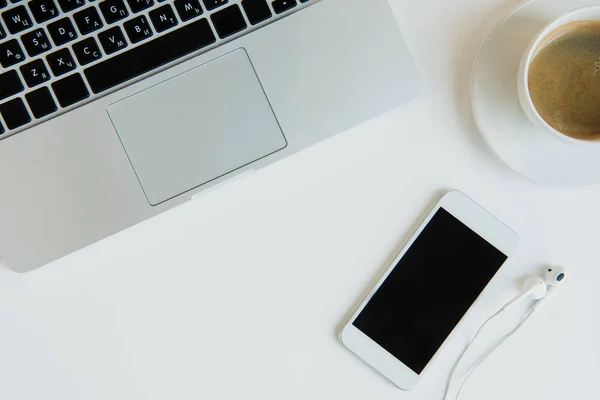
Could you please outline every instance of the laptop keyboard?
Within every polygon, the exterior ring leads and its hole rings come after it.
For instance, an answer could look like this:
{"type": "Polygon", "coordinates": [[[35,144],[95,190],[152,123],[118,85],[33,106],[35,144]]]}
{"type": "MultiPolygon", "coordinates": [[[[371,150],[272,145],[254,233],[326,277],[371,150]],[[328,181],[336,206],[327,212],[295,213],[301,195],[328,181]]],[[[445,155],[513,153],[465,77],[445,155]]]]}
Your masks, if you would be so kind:
{"type": "Polygon", "coordinates": [[[319,0],[102,0],[0,0],[0,140],[92,101],[167,65],[212,48],[288,15],[319,0]]]}

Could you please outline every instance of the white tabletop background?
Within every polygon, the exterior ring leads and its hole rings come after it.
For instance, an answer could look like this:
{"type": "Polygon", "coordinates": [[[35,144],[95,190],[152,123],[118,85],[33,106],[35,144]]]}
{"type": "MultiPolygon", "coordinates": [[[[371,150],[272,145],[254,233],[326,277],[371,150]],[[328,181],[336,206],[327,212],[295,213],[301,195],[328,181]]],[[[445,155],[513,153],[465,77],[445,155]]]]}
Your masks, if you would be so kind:
{"type": "MultiPolygon", "coordinates": [[[[522,278],[553,262],[569,267],[570,276],[551,301],[477,371],[465,389],[462,400],[541,399],[593,399],[600,393],[600,293],[597,289],[600,282],[600,186],[574,190],[555,190],[532,184],[507,168],[486,148],[474,124],[469,103],[470,71],[478,48],[490,28],[519,2],[515,0],[391,0],[391,5],[417,61],[425,87],[415,101],[262,170],[232,182],[193,201],[30,274],[20,275],[0,268],[0,400],[37,400],[272,399],[441,399],[449,369],[469,337],[486,317],[516,293],[522,278]],[[336,332],[440,194],[449,188],[462,190],[516,230],[521,236],[520,250],[487,290],[413,392],[401,392],[339,345],[336,332]]],[[[483,345],[507,331],[519,314],[491,325],[483,345]]]]}

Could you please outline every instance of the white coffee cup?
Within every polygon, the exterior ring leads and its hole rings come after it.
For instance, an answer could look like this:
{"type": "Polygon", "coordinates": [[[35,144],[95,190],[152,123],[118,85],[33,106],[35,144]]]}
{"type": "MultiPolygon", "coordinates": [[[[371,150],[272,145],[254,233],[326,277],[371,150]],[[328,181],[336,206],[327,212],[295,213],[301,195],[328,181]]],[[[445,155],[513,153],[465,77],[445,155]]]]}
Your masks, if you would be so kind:
{"type": "Polygon", "coordinates": [[[518,93],[520,102],[524,112],[534,125],[543,129],[547,132],[563,141],[563,142],[577,145],[596,146],[600,146],[600,140],[584,140],[571,137],[555,129],[546,122],[539,113],[534,104],[530,94],[528,82],[531,63],[540,50],[555,38],[551,34],[556,31],[562,26],[577,21],[600,21],[600,6],[590,6],[570,11],[546,26],[534,39],[523,56],[518,75],[518,93]]]}

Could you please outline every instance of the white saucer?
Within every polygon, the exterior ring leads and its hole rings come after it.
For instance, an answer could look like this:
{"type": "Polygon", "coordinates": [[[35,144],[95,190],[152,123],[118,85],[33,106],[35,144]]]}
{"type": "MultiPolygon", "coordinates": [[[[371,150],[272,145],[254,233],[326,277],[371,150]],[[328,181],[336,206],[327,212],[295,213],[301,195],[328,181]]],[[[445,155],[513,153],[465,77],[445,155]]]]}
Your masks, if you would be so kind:
{"type": "Polygon", "coordinates": [[[524,114],[520,105],[517,92],[517,75],[521,58],[536,35],[545,26],[568,11],[585,6],[600,4],[598,0],[539,0],[522,5],[493,28],[480,49],[474,68],[472,79],[472,105],[475,119],[480,131],[490,147],[505,163],[517,172],[532,181],[549,187],[569,188],[589,185],[600,182],[600,146],[593,148],[565,143],[533,125],[524,114]]]}

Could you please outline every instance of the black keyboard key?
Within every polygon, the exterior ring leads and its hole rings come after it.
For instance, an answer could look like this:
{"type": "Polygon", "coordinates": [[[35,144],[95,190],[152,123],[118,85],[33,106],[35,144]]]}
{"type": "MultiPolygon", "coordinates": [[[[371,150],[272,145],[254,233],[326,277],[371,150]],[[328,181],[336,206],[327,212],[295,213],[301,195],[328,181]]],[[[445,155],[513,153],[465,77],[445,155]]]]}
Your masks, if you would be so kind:
{"type": "Polygon", "coordinates": [[[58,2],[62,10],[66,13],[73,10],[83,6],[85,4],[85,0],[58,0],[58,2]]]}
{"type": "Polygon", "coordinates": [[[7,5],[7,1],[5,0],[0,0],[0,9],[6,7],[7,5]]]}
{"type": "Polygon", "coordinates": [[[0,123],[0,135],[4,134],[5,132],[4,126],[3,126],[1,122],[0,123]]]}
{"type": "Polygon", "coordinates": [[[276,0],[272,2],[272,4],[273,8],[276,13],[279,14],[289,10],[297,5],[297,1],[295,0],[276,0]]]}
{"type": "Polygon", "coordinates": [[[98,37],[103,48],[105,53],[109,55],[127,47],[127,42],[121,29],[117,26],[109,29],[100,33],[99,33],[98,37]]]}
{"type": "Polygon", "coordinates": [[[89,97],[89,92],[80,74],[77,73],[55,82],[51,85],[53,90],[60,105],[64,108],[83,100],[89,97]]]}
{"type": "Polygon", "coordinates": [[[272,17],[272,13],[266,0],[243,0],[242,5],[251,24],[254,25],[264,21],[272,17]]]}
{"type": "Polygon", "coordinates": [[[84,71],[93,93],[99,93],[123,83],[154,69],[214,43],[216,39],[208,21],[203,18],[130,50],[88,68],[84,71]]]}
{"type": "Polygon", "coordinates": [[[71,18],[64,18],[59,20],[48,25],[47,28],[56,46],[59,46],[75,39],[78,37],[77,33],[70,19],[71,18]]]}
{"type": "Polygon", "coordinates": [[[202,8],[198,0],[175,0],[174,4],[177,11],[182,21],[187,21],[193,18],[202,14],[203,12],[202,8]]]}
{"type": "Polygon", "coordinates": [[[49,89],[47,87],[43,87],[33,92],[29,93],[25,96],[27,102],[34,117],[39,119],[57,111],[57,107],[51,94],[49,89]]]}
{"type": "Polygon", "coordinates": [[[79,63],[81,66],[88,64],[101,58],[102,54],[95,39],[92,36],[73,45],[72,48],[79,63]]]}
{"type": "Polygon", "coordinates": [[[4,119],[8,129],[15,129],[28,123],[32,120],[21,98],[16,98],[0,105],[0,113],[4,119]]]}
{"type": "Polygon", "coordinates": [[[1,23],[0,26],[0,40],[4,39],[7,36],[5,31],[1,23]]]}
{"type": "Polygon", "coordinates": [[[92,6],[85,9],[74,14],[73,18],[81,34],[85,35],[98,29],[102,28],[103,23],[98,12],[96,8],[92,6]]]}
{"type": "Polygon", "coordinates": [[[30,57],[34,57],[52,48],[51,44],[45,32],[41,27],[29,33],[25,34],[20,38],[26,50],[30,57]]]}
{"type": "Polygon", "coordinates": [[[20,62],[25,59],[25,55],[19,44],[15,38],[6,42],[0,44],[0,63],[2,67],[7,68],[20,62]]]}
{"type": "Polygon", "coordinates": [[[226,8],[211,15],[211,19],[220,38],[225,38],[241,31],[248,27],[238,5],[234,4],[226,8]]]}
{"type": "Polygon", "coordinates": [[[31,12],[38,23],[42,23],[58,16],[59,14],[57,7],[53,0],[33,0],[28,3],[31,12]]]}
{"type": "Polygon", "coordinates": [[[5,99],[11,96],[24,90],[23,85],[16,71],[14,70],[10,70],[0,75],[0,101],[5,99]]]}
{"type": "Polygon", "coordinates": [[[132,12],[136,13],[150,7],[154,4],[154,0],[127,0],[129,4],[132,11],[132,12]]]}
{"type": "Polygon", "coordinates": [[[163,6],[149,12],[149,16],[157,32],[162,32],[175,26],[179,23],[171,6],[167,4],[163,6]]]}
{"type": "Polygon", "coordinates": [[[125,18],[129,16],[129,13],[123,1],[124,0],[107,0],[99,3],[100,9],[107,23],[111,24],[125,18]]]}
{"type": "Polygon", "coordinates": [[[129,38],[132,43],[136,43],[141,41],[153,35],[153,33],[146,17],[142,15],[135,18],[124,23],[124,28],[129,38]]]}
{"type": "Polygon", "coordinates": [[[203,2],[207,10],[209,10],[209,11],[217,8],[228,3],[228,0],[203,0],[203,2]]]}
{"type": "Polygon", "coordinates": [[[28,87],[33,87],[42,83],[50,79],[50,74],[47,69],[42,59],[38,59],[31,62],[20,67],[21,73],[28,87]]]}
{"type": "Polygon", "coordinates": [[[2,17],[5,23],[8,30],[11,34],[15,34],[32,27],[32,21],[24,5],[22,5],[17,7],[10,9],[2,13],[2,17]]]}
{"type": "Polygon", "coordinates": [[[46,57],[46,61],[47,61],[53,74],[57,77],[73,70],[76,68],[76,64],[71,54],[67,48],[62,49],[50,54],[46,57]]]}

